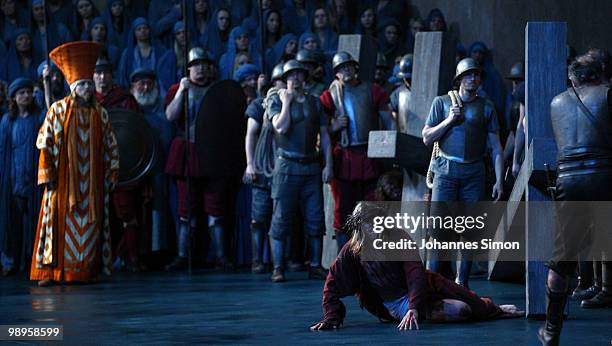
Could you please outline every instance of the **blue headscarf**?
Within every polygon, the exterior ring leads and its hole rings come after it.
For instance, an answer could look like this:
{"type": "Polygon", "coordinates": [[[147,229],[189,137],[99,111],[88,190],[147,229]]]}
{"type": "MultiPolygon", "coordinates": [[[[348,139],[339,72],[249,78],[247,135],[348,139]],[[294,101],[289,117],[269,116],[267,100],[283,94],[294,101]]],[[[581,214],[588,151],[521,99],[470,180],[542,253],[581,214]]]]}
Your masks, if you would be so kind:
{"type": "MultiPolygon", "coordinates": [[[[47,64],[47,60],[43,60],[40,64],[37,69],[37,74],[39,78],[42,77],[43,71],[47,64]]],[[[49,65],[52,67],[50,67],[52,71],[59,71],[59,69],[55,63],[51,60],[49,60],[51,64],[49,65]]]]}
{"type": "MultiPolygon", "coordinates": [[[[82,21],[82,18],[79,13],[77,8],[79,0],[77,0],[74,5],[75,5],[75,10],[74,12],[72,32],[77,36],[75,37],[80,37],[81,40],[85,40],[88,35],[89,37],[89,32],[92,26],[94,25],[92,20],[87,27],[79,29],[80,21],[82,21]],[[79,30],[83,30],[80,33],[79,30]]],[[[92,8],[92,14],[93,18],[97,18],[100,14],[96,6],[92,0],[86,0],[91,4],[92,8]]]]}
{"type": "Polygon", "coordinates": [[[285,8],[282,14],[282,16],[286,24],[287,31],[291,32],[298,35],[309,30],[310,26],[310,20],[315,7],[314,1],[305,1],[306,16],[300,16],[298,15],[294,4],[292,0],[285,0],[285,8]]]}
{"type": "MultiPolygon", "coordinates": [[[[234,61],[236,56],[236,44],[235,42],[238,37],[242,35],[248,35],[248,31],[241,26],[236,26],[231,32],[228,40],[227,51],[221,58],[219,62],[220,78],[221,80],[228,79],[232,79],[234,61]]],[[[259,56],[253,47],[253,43],[249,41],[249,45],[247,53],[251,59],[254,65],[260,67],[259,56]]]]}
{"type": "MultiPolygon", "coordinates": [[[[157,74],[159,82],[161,96],[164,97],[171,86],[184,76],[183,69],[178,69],[178,62],[174,48],[167,50],[161,57],[157,65],[157,74]]],[[[173,30],[173,34],[186,27],[182,21],[178,21],[174,26],[173,30]]]]}
{"type": "Polygon", "coordinates": [[[287,45],[291,40],[296,41],[296,49],[297,47],[297,42],[298,38],[294,34],[290,33],[282,36],[279,41],[277,41],[273,48],[266,50],[266,74],[270,75],[272,70],[276,64],[280,63],[282,58],[285,53],[285,49],[287,45]]]}
{"type": "Polygon", "coordinates": [[[134,33],[139,26],[144,25],[150,26],[148,22],[145,18],[139,17],[134,20],[131,28],[127,46],[123,52],[121,57],[121,61],[119,67],[119,84],[126,88],[129,88],[129,77],[133,70],[142,67],[148,67],[155,70],[161,57],[165,53],[165,49],[154,39],[152,34],[149,39],[152,47],[151,55],[147,58],[152,66],[143,65],[144,63],[141,59],[139,51],[137,51],[136,41],[134,33]]]}
{"type": "Polygon", "coordinates": [[[32,89],[33,88],[33,84],[31,80],[26,78],[20,77],[16,79],[9,85],[8,90],[8,95],[11,99],[12,98],[14,97],[16,92],[24,88],[28,88],[32,89]]]}
{"type": "MultiPolygon", "coordinates": [[[[49,16],[46,31],[46,35],[48,36],[49,52],[56,47],[66,42],[72,41],[73,39],[72,35],[67,26],[62,23],[57,21],[58,19],[53,16],[49,16]]],[[[41,34],[33,17],[32,7],[41,5],[43,4],[42,0],[33,0],[30,9],[29,21],[30,35],[32,39],[33,50],[33,54],[36,60],[39,61],[46,57],[44,46],[45,39],[43,34],[41,34]]],[[[71,20],[67,20],[68,23],[71,20]]]]}
{"type": "MultiPolygon", "coordinates": [[[[231,18],[231,22],[236,24],[240,23],[251,14],[251,9],[254,4],[253,2],[246,0],[240,1],[231,1],[230,8],[228,8],[231,18]]],[[[209,0],[209,8],[219,8],[225,5],[225,0],[209,0]]]]}
{"type": "Polygon", "coordinates": [[[20,62],[16,48],[16,39],[25,33],[31,37],[30,31],[23,28],[21,28],[14,31],[14,35],[9,50],[0,67],[0,78],[8,83],[10,83],[20,77],[26,78],[32,80],[37,80],[37,68],[40,61],[33,56],[29,66],[25,71],[20,62]]]}
{"type": "MultiPolygon", "coordinates": [[[[220,8],[215,11],[210,20],[205,35],[201,36],[200,42],[203,48],[212,55],[212,56],[215,61],[219,61],[220,57],[226,52],[227,48],[227,43],[222,40],[221,32],[218,27],[217,21],[218,13],[223,10],[229,13],[229,10],[224,8],[220,8]]],[[[230,23],[229,28],[231,28],[231,18],[230,23]]]]}
{"type": "Polygon", "coordinates": [[[107,24],[104,18],[100,17],[97,17],[92,20],[89,29],[85,34],[87,35],[81,39],[88,40],[92,40],[91,31],[94,26],[99,25],[103,25],[106,29],[106,38],[104,44],[102,48],[101,55],[105,55],[111,63],[113,67],[113,72],[117,71],[119,65],[119,61],[121,57],[121,52],[119,48],[111,42],[109,35],[109,29],[107,24]]]}
{"type": "MultiPolygon", "coordinates": [[[[329,19],[329,14],[325,11],[328,18],[328,22],[324,32],[324,42],[319,41],[319,47],[330,59],[337,52],[338,42],[338,34],[332,30],[331,26],[329,22],[330,18],[329,19]]],[[[314,24],[311,31],[314,33],[314,24]]],[[[319,35],[315,33],[318,39],[319,35]]]]}
{"type": "Polygon", "coordinates": [[[116,32],[113,23],[113,19],[111,9],[113,4],[118,3],[124,4],[123,0],[110,0],[102,16],[106,23],[108,40],[114,45],[120,49],[124,49],[127,45],[128,38],[130,31],[130,20],[129,15],[125,9],[125,6],[121,17],[122,25],[122,32],[116,32]]]}
{"type": "Polygon", "coordinates": [[[240,83],[242,83],[248,77],[252,75],[259,75],[260,73],[259,69],[255,65],[251,64],[242,64],[236,71],[234,75],[233,79],[240,83]]]}
{"type": "Polygon", "coordinates": [[[321,49],[321,43],[317,35],[311,32],[307,31],[308,32],[305,32],[300,36],[298,46],[298,50],[301,49],[305,49],[304,46],[305,41],[310,38],[314,38],[317,42],[318,48],[321,49]]]}
{"type": "MultiPolygon", "coordinates": [[[[266,33],[266,41],[268,36],[267,27],[267,21],[270,16],[274,13],[279,14],[279,22],[280,24],[279,29],[279,33],[276,40],[280,39],[283,31],[283,23],[282,16],[280,11],[274,10],[267,10],[264,12],[264,16],[263,27],[267,30],[263,31],[266,33]]],[[[255,35],[250,35],[250,40],[253,41],[256,49],[259,53],[261,44],[262,24],[257,29],[255,35]]],[[[243,25],[242,25],[245,29],[247,28],[243,25]]],[[[271,46],[266,48],[272,48],[271,46]]]]}
{"type": "MultiPolygon", "coordinates": [[[[199,31],[196,24],[195,0],[187,0],[186,4],[187,8],[187,21],[189,28],[189,39],[193,46],[198,46],[204,38],[203,36],[207,35],[209,30],[211,19],[211,6],[209,1],[206,13],[206,20],[207,24],[205,30],[203,34],[199,31]]],[[[216,23],[216,19],[214,22],[216,23]]]]}

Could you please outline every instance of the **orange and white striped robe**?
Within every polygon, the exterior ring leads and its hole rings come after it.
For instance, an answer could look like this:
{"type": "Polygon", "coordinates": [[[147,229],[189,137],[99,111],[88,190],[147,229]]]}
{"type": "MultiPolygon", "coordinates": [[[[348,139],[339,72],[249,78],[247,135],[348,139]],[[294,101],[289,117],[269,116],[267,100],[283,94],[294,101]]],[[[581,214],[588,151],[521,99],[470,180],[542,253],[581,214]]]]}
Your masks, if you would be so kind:
{"type": "Polygon", "coordinates": [[[117,142],[111,126],[108,114],[102,107],[96,104],[90,107],[80,107],[70,95],[54,103],[49,110],[37,138],[37,148],[41,151],[39,164],[38,183],[43,184],[55,183],[55,190],[46,186],[40,211],[30,276],[31,280],[78,281],[88,281],[96,279],[101,270],[110,275],[111,261],[111,248],[109,222],[109,191],[117,181],[119,165],[119,158],[117,142]]]}

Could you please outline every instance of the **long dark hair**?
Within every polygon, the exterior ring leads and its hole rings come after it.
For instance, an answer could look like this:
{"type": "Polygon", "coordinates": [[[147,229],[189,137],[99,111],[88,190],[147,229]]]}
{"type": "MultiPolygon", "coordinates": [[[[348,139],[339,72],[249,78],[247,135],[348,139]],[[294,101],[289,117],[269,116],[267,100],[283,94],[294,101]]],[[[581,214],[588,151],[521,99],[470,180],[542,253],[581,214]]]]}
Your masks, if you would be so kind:
{"type": "MultiPolygon", "coordinates": [[[[8,107],[9,119],[13,120],[16,119],[19,114],[19,108],[16,102],[15,97],[10,97],[8,100],[8,107]]],[[[38,109],[38,107],[35,101],[34,97],[32,97],[32,102],[26,107],[27,113],[31,114],[35,113],[38,109]]]]}

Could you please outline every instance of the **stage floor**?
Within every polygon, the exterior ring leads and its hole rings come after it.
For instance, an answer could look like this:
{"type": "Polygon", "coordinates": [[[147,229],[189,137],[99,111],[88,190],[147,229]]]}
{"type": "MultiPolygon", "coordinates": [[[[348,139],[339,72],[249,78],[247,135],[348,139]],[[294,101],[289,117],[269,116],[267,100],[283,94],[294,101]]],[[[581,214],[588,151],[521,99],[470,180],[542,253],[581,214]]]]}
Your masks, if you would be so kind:
{"type": "MultiPolygon", "coordinates": [[[[400,332],[391,324],[384,324],[359,308],[356,298],[350,297],[343,300],[347,306],[347,318],[342,330],[330,332],[310,332],[308,326],[321,319],[321,291],[323,282],[306,280],[306,273],[289,273],[287,282],[283,284],[271,284],[268,274],[255,276],[248,273],[219,274],[206,271],[197,271],[191,275],[176,273],[116,274],[109,280],[95,284],[37,288],[32,282],[17,278],[0,278],[0,324],[60,324],[64,326],[64,342],[74,344],[133,344],[156,343],[239,344],[252,343],[273,345],[280,344],[376,344],[463,345],[537,345],[536,330],[543,322],[519,319],[457,324],[421,324],[421,330],[400,332]]],[[[562,345],[610,345],[612,338],[612,310],[581,310],[576,302],[571,302],[570,318],[564,325],[562,345]]],[[[515,304],[524,310],[524,287],[520,285],[474,280],[471,286],[481,295],[490,296],[498,303],[515,304]]]]}

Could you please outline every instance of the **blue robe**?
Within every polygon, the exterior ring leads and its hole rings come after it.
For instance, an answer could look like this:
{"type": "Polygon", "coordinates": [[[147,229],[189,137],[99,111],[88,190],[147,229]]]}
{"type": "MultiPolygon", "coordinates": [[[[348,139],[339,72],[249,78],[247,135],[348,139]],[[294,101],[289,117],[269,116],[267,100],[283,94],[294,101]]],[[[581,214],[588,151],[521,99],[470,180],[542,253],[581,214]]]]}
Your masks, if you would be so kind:
{"type": "Polygon", "coordinates": [[[131,28],[127,47],[123,50],[119,64],[118,77],[117,79],[119,84],[124,88],[128,90],[130,85],[129,78],[132,72],[139,68],[147,68],[156,71],[158,63],[166,50],[152,38],[150,42],[152,46],[152,49],[149,57],[145,58],[142,57],[136,43],[136,40],[134,36],[134,28],[131,28]]]}
{"type": "Polygon", "coordinates": [[[11,44],[8,52],[2,61],[0,67],[0,78],[9,84],[16,79],[21,77],[29,79],[32,81],[36,81],[38,77],[37,68],[41,61],[35,56],[33,56],[29,66],[26,68],[20,63],[13,40],[12,46],[11,44]]]}
{"type": "MultiPolygon", "coordinates": [[[[221,56],[226,52],[227,48],[227,42],[223,40],[217,24],[217,17],[219,10],[216,10],[211,17],[211,19],[208,24],[205,34],[200,37],[200,43],[203,48],[211,55],[216,62],[218,62],[221,56]]],[[[231,23],[230,26],[231,29],[231,23]]]]}
{"type": "MultiPolygon", "coordinates": [[[[48,50],[49,52],[58,46],[70,41],[73,41],[73,36],[65,25],[58,21],[50,20],[48,27],[48,43],[49,45],[48,50]]],[[[33,33],[32,39],[34,55],[40,63],[46,56],[44,48],[45,42],[45,35],[41,34],[37,27],[34,23],[30,28],[32,35],[33,33]]]]}
{"type": "MultiPolygon", "coordinates": [[[[220,80],[232,79],[233,73],[234,62],[236,55],[236,46],[235,41],[238,36],[248,32],[240,26],[235,28],[231,31],[230,36],[228,40],[228,47],[227,51],[221,58],[219,62],[220,80]]],[[[252,63],[260,69],[261,69],[259,54],[255,51],[253,42],[249,40],[249,44],[248,55],[252,59],[252,63]]]]}
{"type": "Polygon", "coordinates": [[[6,20],[3,15],[0,18],[0,38],[2,38],[4,45],[8,45],[14,36],[14,32],[19,28],[26,28],[29,24],[28,16],[28,12],[18,6],[15,6],[17,20],[17,24],[13,24],[6,20]]]}
{"type": "Polygon", "coordinates": [[[151,26],[152,34],[166,49],[170,48],[174,38],[173,29],[175,23],[181,20],[182,14],[180,10],[175,9],[173,2],[166,0],[152,0],[149,9],[149,14],[148,19],[151,26]]]}
{"type": "Polygon", "coordinates": [[[0,158],[3,163],[0,167],[0,252],[14,259],[18,256],[22,248],[26,251],[20,257],[23,264],[25,259],[31,259],[43,188],[37,185],[38,162],[39,152],[35,144],[38,131],[44,120],[45,113],[40,111],[26,118],[10,119],[9,115],[5,114],[0,122],[0,158]],[[28,213],[22,230],[15,230],[13,226],[17,215],[13,215],[15,195],[27,197],[28,203],[27,207],[28,213]],[[22,143],[20,147],[14,147],[14,143],[22,143]],[[15,234],[16,231],[23,234],[15,234]]]}
{"type": "Polygon", "coordinates": [[[118,32],[114,29],[111,11],[111,6],[112,2],[109,2],[107,8],[102,15],[106,24],[107,30],[107,36],[108,42],[115,46],[120,50],[122,50],[127,46],[128,36],[130,32],[130,27],[133,18],[130,18],[130,14],[124,9],[124,12],[122,16],[123,30],[122,32],[118,32]]]}
{"type": "Polygon", "coordinates": [[[208,6],[215,9],[223,8],[227,8],[230,13],[232,26],[236,26],[241,25],[245,18],[249,17],[251,13],[252,7],[252,2],[248,0],[210,0],[208,6]]]}
{"type": "Polygon", "coordinates": [[[295,40],[297,45],[297,37],[293,34],[289,33],[282,36],[280,40],[276,42],[273,48],[266,50],[266,64],[265,75],[270,76],[273,69],[276,64],[280,63],[284,55],[285,49],[287,45],[290,41],[295,40]]]}
{"type": "Polygon", "coordinates": [[[157,73],[160,89],[160,94],[163,99],[171,86],[179,81],[184,75],[183,68],[178,68],[177,59],[174,49],[171,49],[166,51],[159,61],[157,67],[157,73]]]}

